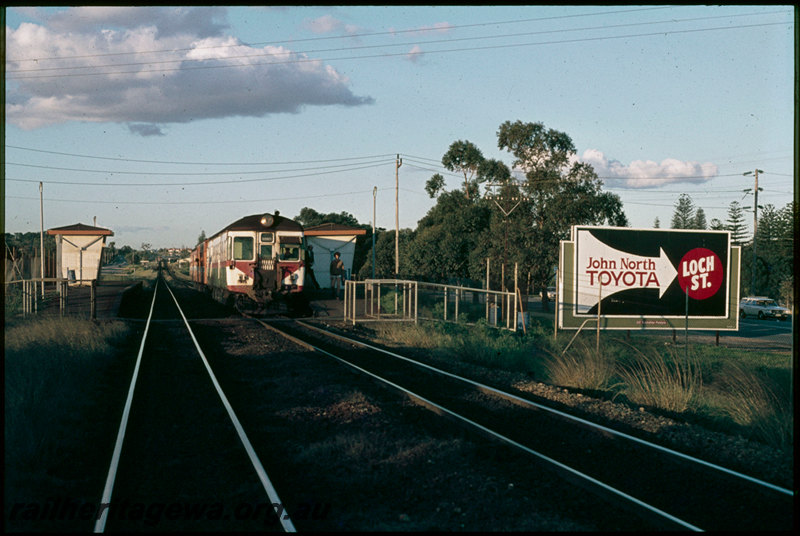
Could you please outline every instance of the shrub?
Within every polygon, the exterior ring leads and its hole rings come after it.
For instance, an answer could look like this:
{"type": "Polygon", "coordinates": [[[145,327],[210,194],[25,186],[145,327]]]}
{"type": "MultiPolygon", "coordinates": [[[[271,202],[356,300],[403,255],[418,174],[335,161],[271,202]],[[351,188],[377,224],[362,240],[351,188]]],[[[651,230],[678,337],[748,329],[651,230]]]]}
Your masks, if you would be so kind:
{"type": "Polygon", "coordinates": [[[763,442],[781,448],[785,448],[793,445],[793,411],[790,397],[774,384],[760,378],[754,373],[734,362],[725,363],[715,390],[719,396],[717,402],[722,412],[737,424],[751,429],[751,436],[763,442]]]}
{"type": "Polygon", "coordinates": [[[637,356],[632,362],[619,364],[616,370],[621,382],[616,386],[632,403],[679,413],[686,412],[702,387],[702,376],[699,367],[693,359],[686,360],[671,347],[667,347],[668,359],[655,349],[650,350],[649,355],[636,349],[637,356]]]}
{"type": "Polygon", "coordinates": [[[614,369],[613,360],[602,352],[598,352],[585,343],[581,341],[567,353],[561,354],[550,352],[551,357],[547,360],[545,366],[548,377],[553,384],[564,386],[568,386],[581,389],[598,390],[606,389],[613,375],[614,369]]]}

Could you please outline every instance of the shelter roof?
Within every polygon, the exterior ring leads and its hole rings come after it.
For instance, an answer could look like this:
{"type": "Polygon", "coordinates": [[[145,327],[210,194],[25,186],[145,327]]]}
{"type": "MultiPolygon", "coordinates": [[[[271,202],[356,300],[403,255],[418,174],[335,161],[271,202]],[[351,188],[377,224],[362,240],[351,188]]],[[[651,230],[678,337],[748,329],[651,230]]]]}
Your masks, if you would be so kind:
{"type": "Polygon", "coordinates": [[[362,228],[351,227],[346,225],[333,223],[322,223],[324,224],[305,228],[304,233],[307,236],[331,236],[362,235],[366,235],[366,230],[362,228]]]}
{"type": "Polygon", "coordinates": [[[60,234],[69,235],[93,235],[95,236],[100,235],[113,236],[114,233],[110,230],[105,228],[91,226],[80,223],[71,225],[49,229],[46,231],[50,235],[56,235],[60,234]]]}

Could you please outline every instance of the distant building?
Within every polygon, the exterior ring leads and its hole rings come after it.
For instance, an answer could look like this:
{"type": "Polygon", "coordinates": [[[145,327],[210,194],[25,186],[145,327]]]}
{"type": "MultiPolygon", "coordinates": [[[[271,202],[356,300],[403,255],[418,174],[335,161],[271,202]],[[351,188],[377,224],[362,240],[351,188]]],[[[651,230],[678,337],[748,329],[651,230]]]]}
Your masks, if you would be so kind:
{"type": "Polygon", "coordinates": [[[304,232],[307,244],[312,246],[315,258],[315,263],[313,267],[316,278],[321,287],[327,288],[331,286],[330,281],[329,266],[334,257],[334,252],[339,252],[349,279],[351,277],[357,236],[366,235],[366,230],[333,223],[327,223],[321,225],[305,228],[304,232]]]}
{"type": "Polygon", "coordinates": [[[102,253],[106,237],[113,236],[113,232],[108,229],[90,226],[79,223],[73,225],[50,229],[46,233],[55,236],[56,244],[56,276],[77,282],[74,284],[88,284],[99,277],[102,253]]]}

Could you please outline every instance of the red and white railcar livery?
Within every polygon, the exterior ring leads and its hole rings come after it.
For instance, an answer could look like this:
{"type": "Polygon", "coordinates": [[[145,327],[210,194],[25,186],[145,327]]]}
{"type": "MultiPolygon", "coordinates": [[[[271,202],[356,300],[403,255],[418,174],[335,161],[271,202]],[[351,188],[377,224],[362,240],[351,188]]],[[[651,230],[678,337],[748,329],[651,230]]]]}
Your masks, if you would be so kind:
{"type": "Polygon", "coordinates": [[[213,297],[220,302],[234,305],[240,310],[263,307],[275,299],[286,299],[291,307],[301,300],[305,277],[305,241],[302,225],[292,220],[276,214],[259,214],[244,217],[229,225],[197,246],[191,256],[192,265],[190,271],[193,281],[211,292],[213,297]]]}

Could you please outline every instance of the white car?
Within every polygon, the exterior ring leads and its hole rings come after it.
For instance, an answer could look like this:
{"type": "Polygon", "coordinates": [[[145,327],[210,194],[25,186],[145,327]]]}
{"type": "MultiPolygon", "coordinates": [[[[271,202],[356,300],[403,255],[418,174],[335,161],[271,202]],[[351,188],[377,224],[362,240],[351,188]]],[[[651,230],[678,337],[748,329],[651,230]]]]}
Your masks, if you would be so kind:
{"type": "Polygon", "coordinates": [[[557,293],[556,287],[547,287],[546,291],[548,300],[553,301],[557,300],[556,299],[557,293]]]}
{"type": "Polygon", "coordinates": [[[788,309],[780,306],[773,299],[766,297],[747,297],[740,300],[739,313],[741,318],[745,318],[748,316],[755,316],[760,319],[769,318],[776,318],[782,320],[786,319],[791,313],[788,309]]]}

